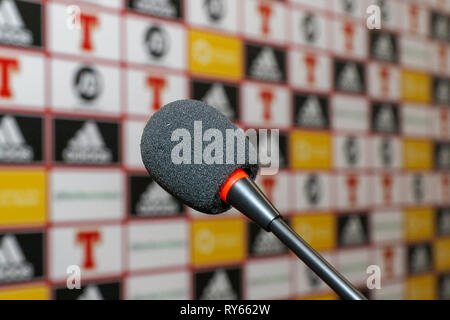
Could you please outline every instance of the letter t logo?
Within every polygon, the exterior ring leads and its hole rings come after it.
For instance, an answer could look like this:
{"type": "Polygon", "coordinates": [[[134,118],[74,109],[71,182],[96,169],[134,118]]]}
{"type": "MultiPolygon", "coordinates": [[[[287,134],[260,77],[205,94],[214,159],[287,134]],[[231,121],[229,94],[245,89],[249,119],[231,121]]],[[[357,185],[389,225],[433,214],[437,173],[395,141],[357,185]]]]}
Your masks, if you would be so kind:
{"type": "Polygon", "coordinates": [[[101,237],[99,231],[84,231],[78,233],[76,238],[77,242],[78,243],[82,245],[84,249],[84,255],[83,268],[88,269],[93,269],[95,266],[95,262],[93,252],[93,246],[101,240],[101,237]]]}
{"type": "Polygon", "coordinates": [[[5,98],[12,98],[13,95],[10,86],[10,71],[13,70],[18,70],[19,64],[17,60],[16,59],[4,58],[0,58],[1,79],[0,96],[0,97],[5,98]]]}
{"type": "Polygon", "coordinates": [[[81,49],[85,51],[93,51],[92,36],[91,38],[92,32],[91,34],[92,28],[93,28],[98,26],[99,22],[96,16],[84,14],[80,14],[80,21],[82,30],[81,31],[82,33],[81,38],[82,40],[81,45],[81,49]]]}
{"type": "Polygon", "coordinates": [[[270,31],[270,18],[272,11],[271,7],[269,5],[265,4],[260,4],[258,8],[259,12],[261,16],[262,22],[262,32],[264,35],[268,35],[270,31]]]}

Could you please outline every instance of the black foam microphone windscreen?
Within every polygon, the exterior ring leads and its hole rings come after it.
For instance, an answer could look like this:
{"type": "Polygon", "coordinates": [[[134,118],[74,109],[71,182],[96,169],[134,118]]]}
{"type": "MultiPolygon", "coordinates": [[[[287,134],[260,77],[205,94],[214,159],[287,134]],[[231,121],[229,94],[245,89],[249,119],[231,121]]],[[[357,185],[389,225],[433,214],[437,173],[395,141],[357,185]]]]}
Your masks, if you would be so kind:
{"type": "Polygon", "coordinates": [[[213,107],[197,100],[180,100],[165,105],[152,116],[144,129],[141,141],[141,153],[143,162],[151,177],[164,189],[175,197],[194,209],[204,213],[215,214],[222,213],[231,207],[221,199],[219,194],[222,187],[230,176],[238,169],[244,170],[252,180],[256,177],[258,170],[256,148],[249,140],[242,130],[238,129],[229,119],[213,107]]]}
{"type": "Polygon", "coordinates": [[[230,208],[229,203],[250,219],[266,230],[272,232],[300,258],[312,270],[344,299],[365,300],[364,296],[330,264],[301,238],[282,218],[278,211],[253,181],[258,170],[256,149],[243,132],[236,127],[231,121],[214,108],[202,102],[191,100],[180,100],[164,106],[151,117],[144,130],[141,142],[141,152],[143,161],[151,176],[168,192],[192,208],[205,213],[215,214],[223,212],[230,208]]]}

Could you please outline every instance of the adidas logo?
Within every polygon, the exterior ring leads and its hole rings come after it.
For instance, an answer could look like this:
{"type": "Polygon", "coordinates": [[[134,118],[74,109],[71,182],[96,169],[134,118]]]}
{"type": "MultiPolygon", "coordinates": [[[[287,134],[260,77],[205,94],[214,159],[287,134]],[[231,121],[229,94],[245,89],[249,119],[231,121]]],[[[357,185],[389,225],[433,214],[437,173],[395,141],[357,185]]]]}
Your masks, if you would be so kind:
{"type": "Polygon", "coordinates": [[[102,295],[98,287],[94,285],[89,285],[87,286],[86,286],[82,294],[76,299],[79,300],[104,300],[102,295]]]}
{"type": "Polygon", "coordinates": [[[213,275],[204,289],[200,297],[201,300],[236,300],[238,297],[234,291],[232,287],[231,283],[226,271],[222,270],[216,270],[213,275]]]}
{"type": "Polygon", "coordinates": [[[317,97],[312,96],[307,99],[300,111],[298,115],[297,122],[302,126],[315,127],[319,127],[321,128],[326,126],[324,115],[323,115],[319,100],[317,97]]]}
{"type": "Polygon", "coordinates": [[[365,236],[361,220],[358,216],[349,217],[349,218],[347,222],[344,226],[342,230],[342,237],[341,239],[342,245],[353,245],[363,243],[365,242],[365,236]]]}
{"type": "Polygon", "coordinates": [[[17,8],[15,1],[11,0],[3,0],[0,5],[0,42],[15,45],[28,46],[33,44],[33,36],[31,31],[27,29],[17,8]]]}
{"type": "Polygon", "coordinates": [[[341,90],[349,91],[354,92],[361,92],[363,88],[362,87],[361,81],[357,67],[355,63],[350,62],[345,65],[339,76],[338,83],[341,90]]]}
{"type": "Polygon", "coordinates": [[[0,247],[0,282],[14,282],[28,280],[32,279],[34,274],[34,268],[32,264],[27,262],[23,254],[19,244],[15,236],[11,235],[5,235],[2,240],[0,247]]]}
{"type": "Polygon", "coordinates": [[[394,132],[395,130],[395,119],[394,115],[393,110],[391,107],[387,106],[382,106],[380,110],[375,119],[375,125],[378,131],[390,132],[394,132]]]}
{"type": "Polygon", "coordinates": [[[168,17],[174,17],[177,15],[177,11],[174,5],[168,0],[135,0],[133,4],[135,9],[142,12],[153,15],[168,17]]]}
{"type": "Polygon", "coordinates": [[[86,121],[73,138],[69,140],[67,147],[63,151],[63,161],[70,163],[83,163],[106,164],[112,161],[112,152],[106,147],[101,134],[97,125],[94,121],[86,121]]]}
{"type": "Polygon", "coordinates": [[[151,183],[146,190],[141,196],[139,201],[136,205],[136,210],[137,214],[141,216],[162,215],[172,215],[178,211],[178,205],[176,201],[163,189],[156,183],[151,183]]]}
{"type": "Polygon", "coordinates": [[[265,47],[267,48],[263,48],[257,57],[253,62],[250,69],[250,75],[255,78],[262,80],[273,81],[282,81],[283,77],[282,73],[279,68],[273,49],[265,47]]]}
{"type": "Polygon", "coordinates": [[[34,158],[34,153],[32,148],[28,145],[27,145],[20,129],[15,118],[11,116],[4,116],[0,123],[0,162],[31,162],[34,158]]]}
{"type": "Polygon", "coordinates": [[[374,45],[374,54],[377,58],[385,60],[393,60],[394,56],[394,47],[392,41],[392,40],[389,35],[381,34],[380,34],[374,45]]]}
{"type": "Polygon", "coordinates": [[[212,85],[212,86],[201,100],[210,105],[214,107],[226,116],[231,119],[235,118],[235,113],[230,104],[227,97],[224,86],[216,83],[212,85]]]}
{"type": "Polygon", "coordinates": [[[253,244],[252,251],[254,255],[269,255],[280,254],[285,252],[285,248],[283,244],[271,233],[261,229],[256,236],[253,244]]]}

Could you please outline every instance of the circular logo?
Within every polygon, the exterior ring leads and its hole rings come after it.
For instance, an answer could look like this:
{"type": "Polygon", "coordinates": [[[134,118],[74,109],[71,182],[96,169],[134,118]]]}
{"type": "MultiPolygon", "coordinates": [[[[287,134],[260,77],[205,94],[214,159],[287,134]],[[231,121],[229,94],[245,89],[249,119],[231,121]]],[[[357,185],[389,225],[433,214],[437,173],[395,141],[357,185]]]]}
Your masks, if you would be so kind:
{"type": "Polygon", "coordinates": [[[148,30],[145,35],[145,44],[148,52],[152,57],[157,59],[161,58],[167,54],[169,47],[169,40],[166,31],[158,26],[151,26],[148,30]]]}
{"type": "Polygon", "coordinates": [[[77,94],[81,99],[87,102],[95,100],[101,94],[102,88],[102,83],[100,74],[96,70],[88,66],[86,66],[79,69],[75,75],[74,82],[74,87],[77,94]]]}
{"type": "Polygon", "coordinates": [[[417,201],[415,202],[420,202],[423,200],[424,196],[424,192],[423,179],[422,175],[418,174],[414,176],[413,181],[413,191],[414,199],[417,201]]]}
{"type": "Polygon", "coordinates": [[[225,4],[223,0],[205,0],[204,3],[207,13],[210,19],[214,22],[219,22],[225,16],[226,10],[225,4]]]}
{"type": "Polygon", "coordinates": [[[355,137],[348,137],[345,142],[344,147],[344,153],[346,157],[346,160],[349,165],[353,166],[357,164],[359,159],[359,153],[357,141],[355,137]]]}
{"type": "Polygon", "coordinates": [[[387,21],[390,17],[389,18],[389,13],[386,2],[385,0],[378,0],[377,3],[378,7],[380,7],[382,21],[387,21]]]}
{"type": "Polygon", "coordinates": [[[307,14],[303,19],[301,25],[301,30],[303,30],[303,34],[306,41],[310,43],[312,43],[316,41],[317,37],[318,29],[317,17],[311,14],[307,14]]]}
{"type": "Polygon", "coordinates": [[[321,191],[321,187],[317,175],[310,175],[307,179],[304,185],[304,189],[307,201],[312,205],[316,205],[320,202],[322,192],[321,191]]]}
{"type": "Polygon", "coordinates": [[[342,1],[343,9],[345,12],[349,14],[353,13],[354,9],[354,0],[340,0],[342,1]]]}
{"type": "Polygon", "coordinates": [[[392,145],[390,140],[388,139],[384,139],[381,141],[380,148],[380,155],[383,166],[387,167],[391,166],[393,161],[392,150],[392,145]]]}

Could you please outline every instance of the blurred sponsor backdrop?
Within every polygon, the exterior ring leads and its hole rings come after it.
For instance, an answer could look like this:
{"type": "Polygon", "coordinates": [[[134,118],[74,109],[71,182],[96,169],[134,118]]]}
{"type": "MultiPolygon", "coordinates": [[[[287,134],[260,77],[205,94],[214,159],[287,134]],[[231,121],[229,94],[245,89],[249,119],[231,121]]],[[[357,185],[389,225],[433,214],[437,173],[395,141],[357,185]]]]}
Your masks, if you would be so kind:
{"type": "Polygon", "coordinates": [[[187,209],[157,186],[147,175],[141,162],[139,145],[142,129],[153,112],[172,100],[190,98],[204,100],[220,110],[243,128],[280,128],[281,171],[275,176],[262,176],[258,182],[295,229],[372,299],[450,299],[450,1],[426,0],[302,0],[280,1],[248,0],[107,0],[63,1],[0,0],[0,299],[16,298],[59,299],[222,299],[337,298],[324,284],[273,237],[234,212],[212,217],[187,209]],[[382,30],[368,30],[366,8],[373,3],[381,8],[382,30]],[[382,278],[380,290],[367,290],[368,265],[379,265],[382,278]],[[65,282],[78,274],[68,266],[80,266],[82,289],[69,290],[65,282]]]}

